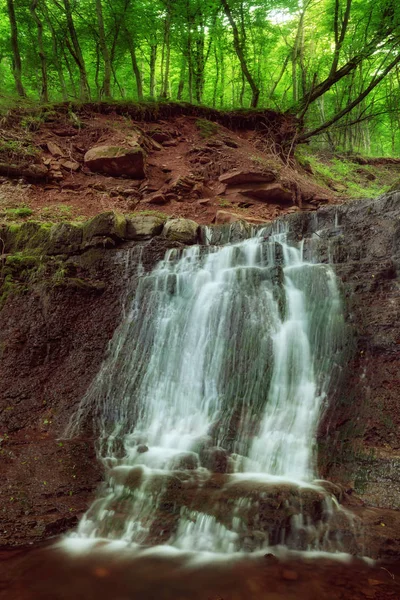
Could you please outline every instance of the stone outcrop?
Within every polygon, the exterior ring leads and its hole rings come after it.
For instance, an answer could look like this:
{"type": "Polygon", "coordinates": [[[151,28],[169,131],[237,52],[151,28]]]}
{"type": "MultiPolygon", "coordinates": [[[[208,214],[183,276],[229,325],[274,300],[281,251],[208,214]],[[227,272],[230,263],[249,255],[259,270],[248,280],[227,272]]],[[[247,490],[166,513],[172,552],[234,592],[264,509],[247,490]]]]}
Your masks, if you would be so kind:
{"type": "Polygon", "coordinates": [[[236,185],[252,183],[268,183],[272,182],[276,180],[277,176],[275,171],[269,169],[265,169],[261,171],[253,171],[237,169],[224,174],[219,177],[219,181],[224,184],[229,185],[236,185]]]}
{"type": "Polygon", "coordinates": [[[195,244],[198,240],[198,233],[199,227],[197,223],[188,219],[179,218],[177,219],[172,219],[166,222],[163,231],[163,235],[166,239],[187,244],[195,244]]]}
{"type": "Polygon", "coordinates": [[[139,146],[127,148],[116,146],[97,146],[89,150],[84,157],[84,163],[91,171],[115,177],[126,177],[134,179],[145,179],[145,174],[144,168],[145,164],[145,155],[143,150],[139,146]]]}
{"type": "Polygon", "coordinates": [[[145,240],[161,234],[166,218],[158,216],[146,215],[139,215],[127,219],[126,236],[127,240],[145,240]]]}
{"type": "Polygon", "coordinates": [[[280,183],[270,183],[268,184],[251,184],[233,187],[228,189],[226,193],[227,196],[240,194],[241,195],[250,198],[254,198],[264,202],[286,205],[293,205],[293,196],[292,192],[280,183]]]}

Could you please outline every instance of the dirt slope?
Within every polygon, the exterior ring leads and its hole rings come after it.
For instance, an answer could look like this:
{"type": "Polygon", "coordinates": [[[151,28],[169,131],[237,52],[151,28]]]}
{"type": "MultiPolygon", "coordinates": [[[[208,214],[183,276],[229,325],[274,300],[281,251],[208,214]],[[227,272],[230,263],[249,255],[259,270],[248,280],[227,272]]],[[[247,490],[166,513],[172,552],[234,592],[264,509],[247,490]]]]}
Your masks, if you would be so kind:
{"type": "Polygon", "coordinates": [[[27,206],[33,212],[19,217],[46,220],[58,220],[92,216],[104,210],[117,210],[124,213],[148,210],[160,210],[168,215],[188,217],[202,223],[220,222],[244,218],[254,222],[269,221],[283,213],[316,208],[322,203],[335,202],[335,193],[315,183],[312,176],[298,164],[286,158],[290,148],[283,150],[275,139],[254,128],[252,122],[242,124],[240,130],[234,123],[231,129],[206,119],[182,114],[165,119],[133,121],[130,117],[115,113],[101,114],[86,108],[77,113],[50,111],[39,117],[14,117],[0,136],[0,209],[5,219],[15,218],[15,211],[27,206]],[[84,157],[89,149],[103,145],[130,148],[139,145],[145,152],[145,179],[127,178],[122,170],[118,178],[92,172],[85,164],[84,157]],[[219,180],[220,176],[236,169],[246,172],[274,172],[274,192],[265,195],[255,185],[237,185],[229,188],[219,180]],[[234,213],[233,217],[223,214],[219,213],[234,213]]]}

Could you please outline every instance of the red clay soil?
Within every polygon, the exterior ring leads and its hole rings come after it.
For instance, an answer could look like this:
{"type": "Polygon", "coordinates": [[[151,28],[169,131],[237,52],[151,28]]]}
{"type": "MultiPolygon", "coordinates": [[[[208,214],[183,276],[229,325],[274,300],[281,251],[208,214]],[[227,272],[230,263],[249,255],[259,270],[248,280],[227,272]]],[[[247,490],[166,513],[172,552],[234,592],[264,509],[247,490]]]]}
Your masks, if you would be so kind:
{"type": "MultiPolygon", "coordinates": [[[[180,116],[154,122],[134,122],[130,118],[115,114],[96,114],[87,110],[73,121],[69,115],[58,114],[40,125],[38,130],[28,135],[31,146],[39,151],[34,160],[41,166],[46,165],[50,169],[47,181],[30,183],[4,178],[0,181],[0,204],[9,208],[25,205],[35,210],[32,217],[44,220],[59,220],[63,218],[89,217],[106,210],[116,210],[124,213],[147,210],[159,210],[170,216],[191,218],[202,224],[214,222],[217,211],[234,212],[242,217],[268,221],[284,213],[317,208],[320,203],[337,202],[332,192],[314,183],[311,176],[298,165],[279,156],[275,143],[253,129],[232,130],[220,125],[191,116],[180,116]],[[103,145],[130,145],[140,131],[147,155],[145,181],[109,177],[93,173],[84,165],[83,156],[91,147],[103,145]],[[293,201],[286,205],[278,201],[268,202],[255,198],[247,199],[239,194],[224,197],[224,190],[217,178],[222,174],[236,168],[244,170],[274,170],[280,184],[292,194],[293,201]],[[152,193],[161,189],[170,193],[165,204],[160,205],[149,202],[152,193]],[[62,158],[52,155],[48,146],[49,142],[56,144],[63,154],[62,158]],[[162,133],[165,139],[158,143],[151,140],[155,131],[162,133]],[[62,165],[66,161],[76,161],[77,171],[62,165]],[[185,181],[180,188],[178,180],[185,181]]],[[[15,125],[12,134],[16,139],[24,138],[19,125],[15,125]]]]}

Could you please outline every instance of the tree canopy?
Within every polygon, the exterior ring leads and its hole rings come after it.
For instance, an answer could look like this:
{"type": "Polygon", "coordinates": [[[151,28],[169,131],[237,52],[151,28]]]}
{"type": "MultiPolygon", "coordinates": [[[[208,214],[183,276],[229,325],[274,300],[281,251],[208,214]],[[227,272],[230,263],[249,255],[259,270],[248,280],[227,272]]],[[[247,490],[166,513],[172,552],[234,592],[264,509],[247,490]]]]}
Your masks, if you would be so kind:
{"type": "Polygon", "coordinates": [[[5,98],[13,94],[45,102],[53,101],[130,99],[137,101],[171,100],[202,104],[222,109],[242,107],[266,107],[297,114],[306,125],[298,137],[301,142],[314,138],[333,149],[392,154],[400,154],[400,3],[396,0],[0,0],[0,94],[5,98]]]}

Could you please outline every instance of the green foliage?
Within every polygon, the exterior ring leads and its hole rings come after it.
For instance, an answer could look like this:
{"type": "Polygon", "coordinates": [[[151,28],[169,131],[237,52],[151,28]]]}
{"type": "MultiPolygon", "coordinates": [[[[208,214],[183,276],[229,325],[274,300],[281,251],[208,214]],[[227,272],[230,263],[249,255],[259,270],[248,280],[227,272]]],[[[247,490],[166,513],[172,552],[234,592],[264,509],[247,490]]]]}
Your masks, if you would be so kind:
{"type": "Polygon", "coordinates": [[[0,139],[0,160],[17,161],[28,160],[38,155],[39,150],[29,143],[24,140],[0,139]]]}
{"type": "Polygon", "coordinates": [[[40,212],[40,218],[48,222],[51,221],[57,222],[70,221],[73,215],[74,209],[72,206],[61,204],[56,204],[43,207],[40,212]]]}
{"type": "MultiPolygon", "coordinates": [[[[254,95],[253,85],[259,92],[259,106],[283,111],[292,110],[304,116],[306,128],[314,130],[345,112],[339,121],[335,121],[317,137],[319,147],[365,152],[374,155],[400,155],[400,106],[398,41],[400,26],[400,4],[391,0],[311,0],[303,3],[298,0],[227,0],[229,18],[221,0],[116,0],[112,2],[101,0],[97,3],[104,25],[100,27],[94,4],[86,0],[40,1],[32,16],[32,3],[25,0],[0,0],[0,114],[7,115],[9,107],[26,108],[39,100],[44,105],[40,113],[25,117],[23,125],[29,133],[55,117],[51,102],[64,101],[66,120],[79,129],[84,124],[68,103],[73,99],[81,102],[111,100],[149,102],[175,100],[207,105],[219,108],[249,108],[254,95]],[[11,45],[12,16],[11,5],[15,10],[17,37],[11,45]],[[346,6],[350,7],[347,20],[346,6]]],[[[205,138],[214,135],[209,125],[200,129],[205,138]]]]}
{"type": "Polygon", "coordinates": [[[344,157],[339,158],[327,153],[314,153],[302,147],[296,150],[295,156],[299,163],[308,169],[311,168],[314,177],[321,185],[330,187],[333,191],[342,196],[348,198],[368,198],[380,195],[388,191],[396,177],[396,173],[385,168],[381,168],[367,165],[360,168],[360,165],[344,157]]]}
{"type": "Polygon", "coordinates": [[[20,206],[22,207],[15,208],[11,208],[5,209],[3,213],[7,218],[8,219],[12,220],[16,218],[25,218],[30,216],[33,214],[33,210],[30,208],[26,206],[20,206]]]}

